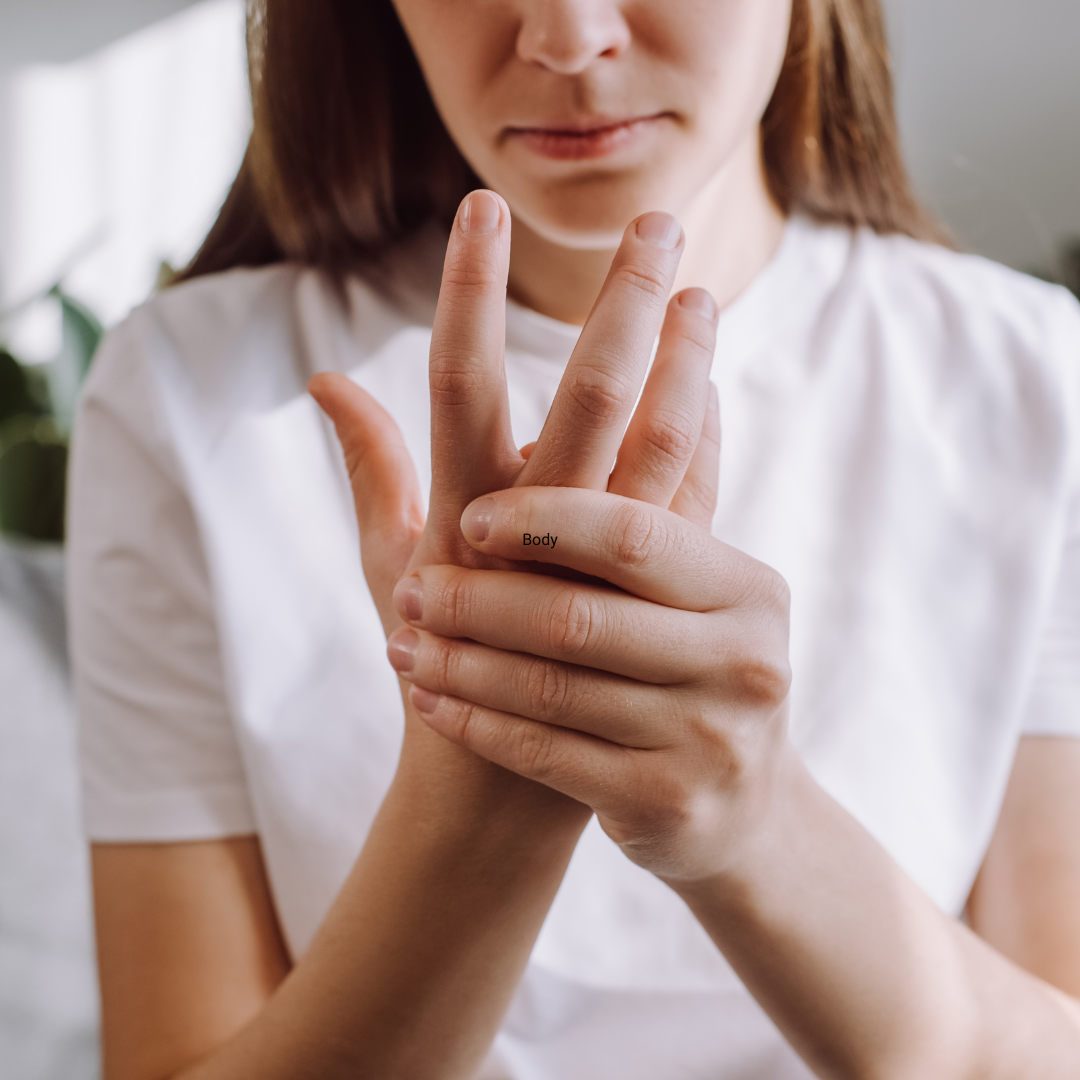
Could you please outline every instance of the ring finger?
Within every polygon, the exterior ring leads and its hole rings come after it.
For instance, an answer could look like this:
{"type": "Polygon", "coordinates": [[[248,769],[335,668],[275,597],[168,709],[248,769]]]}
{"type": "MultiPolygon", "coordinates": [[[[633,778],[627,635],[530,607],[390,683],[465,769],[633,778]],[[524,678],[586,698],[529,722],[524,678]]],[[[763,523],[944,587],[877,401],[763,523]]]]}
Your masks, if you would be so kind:
{"type": "Polygon", "coordinates": [[[679,722],[675,706],[675,690],[642,683],[605,672],[493,648],[472,641],[451,639],[409,628],[401,628],[389,637],[387,650],[391,664],[406,681],[436,693],[447,694],[499,711],[587,733],[620,745],[650,750],[667,744],[679,722]]]}
{"type": "Polygon", "coordinates": [[[715,350],[718,308],[707,291],[695,288],[682,291],[668,305],[654,363],[624,437],[606,490],[613,493],[667,508],[681,483],[700,439],[709,393],[709,377],[715,350]]]}

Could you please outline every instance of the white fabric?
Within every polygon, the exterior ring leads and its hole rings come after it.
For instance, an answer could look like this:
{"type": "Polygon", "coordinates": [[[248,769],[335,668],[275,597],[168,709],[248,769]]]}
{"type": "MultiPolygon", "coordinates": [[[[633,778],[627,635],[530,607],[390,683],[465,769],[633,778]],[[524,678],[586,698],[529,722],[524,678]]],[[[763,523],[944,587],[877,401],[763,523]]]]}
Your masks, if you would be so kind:
{"type": "MultiPolygon", "coordinates": [[[[1020,733],[1080,733],[1080,310],[1068,294],[986,262],[915,242],[793,221],[773,262],[722,316],[713,378],[720,390],[724,446],[715,534],[777,568],[792,586],[792,735],[810,770],[947,913],[959,914],[990,837],[1020,733]]],[[[362,576],[350,496],[333,433],[303,389],[314,370],[346,370],[395,415],[427,487],[430,287],[420,285],[396,306],[354,281],[346,308],[316,272],[280,266],[202,279],[159,295],[109,336],[90,377],[75,438],[71,511],[72,629],[89,834],[99,840],[176,840],[258,831],[289,948],[302,954],[352,863],[396,766],[403,712],[379,622],[362,576]]],[[[748,1077],[776,1080],[809,1076],[675,895],[623,857],[593,822],[575,855],[484,1076],[522,1080],[748,1077]]],[[[509,304],[507,364],[514,433],[520,443],[536,438],[578,331],[509,304]]]]}

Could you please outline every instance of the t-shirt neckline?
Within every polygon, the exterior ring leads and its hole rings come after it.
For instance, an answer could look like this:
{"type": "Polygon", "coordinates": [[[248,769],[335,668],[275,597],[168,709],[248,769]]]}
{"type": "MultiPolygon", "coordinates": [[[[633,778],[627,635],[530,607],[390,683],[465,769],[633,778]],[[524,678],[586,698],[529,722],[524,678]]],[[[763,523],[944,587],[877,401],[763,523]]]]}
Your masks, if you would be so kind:
{"type": "MultiPolygon", "coordinates": [[[[775,334],[798,307],[799,283],[805,280],[808,241],[811,233],[821,227],[803,217],[792,216],[785,224],[781,240],[769,261],[747,286],[721,313],[718,326],[718,352],[722,343],[738,340],[745,350],[747,344],[762,345],[765,339],[775,334]]],[[[561,321],[536,311],[508,297],[506,305],[506,337],[508,350],[522,353],[565,366],[580,335],[581,327],[561,321]]]]}

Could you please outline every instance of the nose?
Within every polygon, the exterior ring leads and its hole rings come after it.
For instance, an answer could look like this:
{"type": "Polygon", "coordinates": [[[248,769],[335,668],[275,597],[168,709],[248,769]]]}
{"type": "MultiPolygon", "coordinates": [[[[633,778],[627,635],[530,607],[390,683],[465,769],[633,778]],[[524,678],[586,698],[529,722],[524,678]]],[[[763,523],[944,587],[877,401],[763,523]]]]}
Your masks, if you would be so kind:
{"type": "Polygon", "coordinates": [[[558,74],[571,75],[582,73],[596,58],[615,58],[630,45],[631,34],[618,3],[613,0],[526,0],[523,4],[522,21],[517,40],[517,54],[523,60],[541,65],[558,74]]]}

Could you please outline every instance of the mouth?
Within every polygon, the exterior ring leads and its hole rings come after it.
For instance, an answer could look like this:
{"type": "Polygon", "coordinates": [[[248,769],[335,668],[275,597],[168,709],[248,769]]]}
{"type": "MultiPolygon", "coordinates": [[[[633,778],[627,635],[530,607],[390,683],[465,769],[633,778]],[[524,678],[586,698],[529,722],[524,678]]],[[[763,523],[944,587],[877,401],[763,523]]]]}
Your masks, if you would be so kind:
{"type": "Polygon", "coordinates": [[[633,145],[652,132],[662,122],[671,118],[669,113],[662,112],[651,115],[620,119],[598,118],[584,122],[573,122],[539,126],[507,127],[503,137],[518,143],[530,151],[548,159],[568,161],[593,159],[608,156],[633,145]]]}

